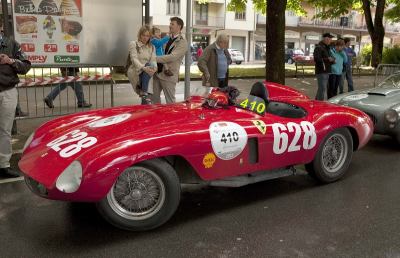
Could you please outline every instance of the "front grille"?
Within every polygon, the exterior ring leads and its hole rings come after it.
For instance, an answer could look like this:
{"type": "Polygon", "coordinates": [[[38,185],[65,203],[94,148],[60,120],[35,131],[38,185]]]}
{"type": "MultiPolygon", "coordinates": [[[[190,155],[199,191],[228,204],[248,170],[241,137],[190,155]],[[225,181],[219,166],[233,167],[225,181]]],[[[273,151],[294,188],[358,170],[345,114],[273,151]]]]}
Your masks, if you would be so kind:
{"type": "Polygon", "coordinates": [[[46,197],[48,196],[48,192],[45,186],[42,184],[29,177],[26,176],[25,179],[25,181],[29,189],[34,193],[42,197],[46,197]]]}
{"type": "Polygon", "coordinates": [[[368,113],[366,113],[370,118],[372,121],[374,125],[376,125],[378,121],[376,117],[372,114],[368,113]]]}

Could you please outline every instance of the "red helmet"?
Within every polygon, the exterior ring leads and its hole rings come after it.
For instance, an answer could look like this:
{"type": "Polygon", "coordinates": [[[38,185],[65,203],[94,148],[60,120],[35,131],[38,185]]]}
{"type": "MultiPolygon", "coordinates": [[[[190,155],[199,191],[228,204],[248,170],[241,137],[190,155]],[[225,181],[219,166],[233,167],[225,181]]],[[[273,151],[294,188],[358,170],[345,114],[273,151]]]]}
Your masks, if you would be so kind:
{"type": "Polygon", "coordinates": [[[210,93],[206,101],[209,107],[226,106],[229,104],[228,97],[227,98],[226,94],[220,91],[214,91],[210,93]]]}

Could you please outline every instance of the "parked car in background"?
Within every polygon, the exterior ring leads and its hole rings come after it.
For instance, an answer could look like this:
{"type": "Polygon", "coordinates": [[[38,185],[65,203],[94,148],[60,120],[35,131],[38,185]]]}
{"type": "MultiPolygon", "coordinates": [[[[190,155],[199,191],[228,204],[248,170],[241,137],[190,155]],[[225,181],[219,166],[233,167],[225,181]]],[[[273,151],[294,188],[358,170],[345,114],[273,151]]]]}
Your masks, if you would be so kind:
{"type": "Polygon", "coordinates": [[[231,57],[232,61],[233,62],[237,64],[241,64],[244,60],[244,57],[241,51],[234,49],[228,49],[228,51],[231,57]]]}
{"type": "Polygon", "coordinates": [[[285,63],[292,64],[297,60],[311,60],[309,59],[313,57],[307,56],[305,56],[303,50],[299,49],[291,49],[289,48],[285,50],[285,63]]]}

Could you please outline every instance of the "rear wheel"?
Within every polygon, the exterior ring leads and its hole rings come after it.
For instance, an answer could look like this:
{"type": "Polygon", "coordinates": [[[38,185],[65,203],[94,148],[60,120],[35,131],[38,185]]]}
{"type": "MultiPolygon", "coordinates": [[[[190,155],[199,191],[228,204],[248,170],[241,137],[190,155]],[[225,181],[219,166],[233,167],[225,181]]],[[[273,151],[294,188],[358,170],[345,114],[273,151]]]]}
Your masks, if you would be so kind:
{"type": "Polygon", "coordinates": [[[115,226],[127,230],[138,231],[149,230],[157,227],[165,223],[174,213],[178,206],[180,198],[180,186],[179,179],[174,170],[167,162],[159,159],[156,159],[143,162],[127,169],[119,176],[107,195],[102,201],[97,204],[98,210],[106,220],[115,226]]]}
{"type": "Polygon", "coordinates": [[[289,58],[287,62],[289,64],[293,64],[293,59],[289,58]]]}
{"type": "Polygon", "coordinates": [[[243,62],[239,61],[234,62],[238,65],[239,65],[243,62]]]}
{"type": "Polygon", "coordinates": [[[344,175],[348,168],[350,164],[352,156],[353,150],[353,142],[352,137],[348,129],[344,128],[340,128],[328,134],[323,141],[320,146],[313,161],[305,166],[310,175],[319,181],[324,183],[328,183],[333,182],[339,179],[344,175]]]}

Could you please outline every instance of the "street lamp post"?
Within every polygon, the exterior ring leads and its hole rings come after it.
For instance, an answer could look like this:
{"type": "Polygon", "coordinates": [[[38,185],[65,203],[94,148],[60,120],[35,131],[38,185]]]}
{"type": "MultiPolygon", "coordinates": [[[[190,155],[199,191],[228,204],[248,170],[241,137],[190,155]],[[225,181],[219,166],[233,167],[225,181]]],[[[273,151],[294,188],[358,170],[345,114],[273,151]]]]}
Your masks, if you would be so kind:
{"type": "Polygon", "coordinates": [[[185,80],[184,95],[184,99],[187,99],[190,95],[190,68],[192,60],[191,59],[191,53],[192,31],[192,0],[187,0],[186,24],[186,40],[187,38],[188,49],[185,56],[185,80]]]}

